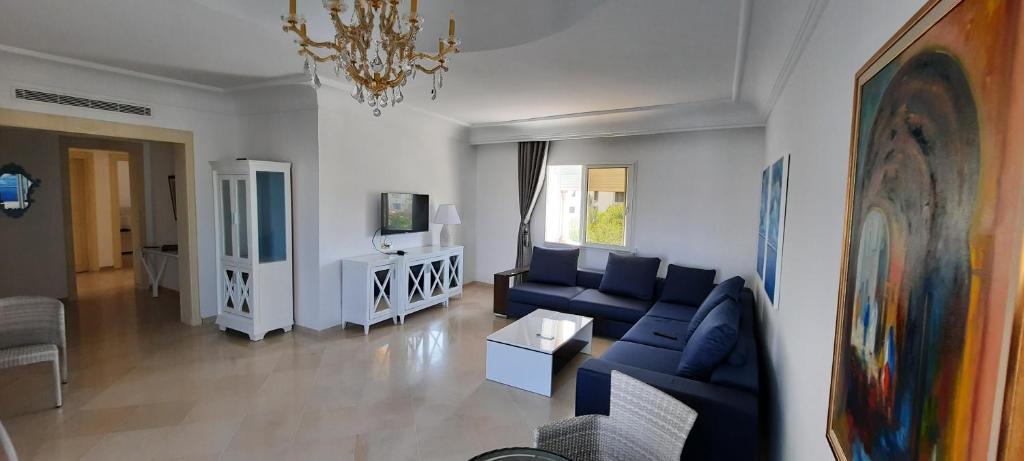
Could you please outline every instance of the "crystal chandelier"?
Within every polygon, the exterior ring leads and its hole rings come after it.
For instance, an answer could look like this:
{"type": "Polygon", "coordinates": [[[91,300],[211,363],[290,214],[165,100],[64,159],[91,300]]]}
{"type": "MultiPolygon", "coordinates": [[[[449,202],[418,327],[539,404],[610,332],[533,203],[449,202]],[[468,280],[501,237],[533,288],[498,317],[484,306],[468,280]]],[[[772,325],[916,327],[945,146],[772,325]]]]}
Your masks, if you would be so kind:
{"type": "Polygon", "coordinates": [[[420,72],[433,76],[433,86],[430,92],[432,100],[436,99],[438,91],[443,87],[443,74],[448,71],[451,61],[450,54],[458,53],[460,41],[455,37],[454,13],[450,15],[448,36],[438,39],[438,51],[434,55],[415,50],[416,38],[422,27],[423,17],[417,14],[417,0],[412,0],[408,15],[400,15],[398,8],[400,0],[354,0],[354,9],[347,24],[342,18],[347,6],[340,0],[323,0],[323,5],[328,11],[335,29],[334,41],[315,41],[308,38],[305,17],[296,14],[296,0],[290,0],[289,15],[281,17],[285,24],[283,29],[298,36],[299,54],[305,57],[304,70],[314,88],[319,88],[321,84],[318,72],[318,63],[332,63],[335,74],[353,83],[352,97],[360,103],[366,102],[378,117],[389,104],[394,106],[405,100],[401,89],[420,72]]]}

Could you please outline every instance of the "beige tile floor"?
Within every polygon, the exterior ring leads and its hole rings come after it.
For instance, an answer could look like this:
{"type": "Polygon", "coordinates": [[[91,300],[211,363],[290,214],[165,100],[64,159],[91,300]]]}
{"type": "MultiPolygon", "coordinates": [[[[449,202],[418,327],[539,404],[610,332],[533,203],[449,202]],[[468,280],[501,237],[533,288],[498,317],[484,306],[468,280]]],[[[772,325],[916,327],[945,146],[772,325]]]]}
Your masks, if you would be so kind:
{"type": "MultiPolygon", "coordinates": [[[[533,427],[574,414],[575,370],[586,356],[578,357],[556,376],[555,394],[551,399],[484,380],[485,336],[509,323],[491,314],[491,287],[473,284],[447,310],[439,306],[408,316],[405,325],[377,324],[367,337],[356,327],[316,334],[306,332],[274,333],[256,344],[240,334],[220,333],[213,325],[190,327],[177,322],[177,296],[169,291],[156,300],[133,288],[128,271],[83,274],[79,282],[81,301],[68,307],[70,382],[64,386],[64,408],[53,409],[50,370],[44,364],[0,371],[0,419],[7,426],[22,460],[465,460],[481,452],[500,447],[530,445],[533,427]]],[[[611,342],[597,337],[594,344],[594,355],[601,355],[611,342]]]]}

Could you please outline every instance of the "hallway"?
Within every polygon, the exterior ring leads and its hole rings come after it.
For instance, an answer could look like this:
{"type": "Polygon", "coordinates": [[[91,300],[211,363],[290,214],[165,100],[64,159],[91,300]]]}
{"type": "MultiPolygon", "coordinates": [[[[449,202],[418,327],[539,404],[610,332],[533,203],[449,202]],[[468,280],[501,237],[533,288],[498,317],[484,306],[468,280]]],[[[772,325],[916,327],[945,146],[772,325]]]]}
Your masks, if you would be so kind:
{"type": "Polygon", "coordinates": [[[160,298],[152,298],[148,289],[135,290],[133,268],[80,273],[76,275],[79,301],[66,305],[69,350],[80,344],[87,348],[103,345],[124,348],[138,347],[140,338],[178,323],[178,293],[172,290],[160,289],[160,298]]]}

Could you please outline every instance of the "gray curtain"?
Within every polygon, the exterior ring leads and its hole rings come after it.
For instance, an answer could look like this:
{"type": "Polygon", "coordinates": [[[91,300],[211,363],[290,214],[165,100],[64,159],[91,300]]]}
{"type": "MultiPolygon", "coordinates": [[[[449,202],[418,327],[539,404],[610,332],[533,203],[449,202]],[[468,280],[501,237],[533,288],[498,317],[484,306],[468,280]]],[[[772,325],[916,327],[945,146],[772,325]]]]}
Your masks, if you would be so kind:
{"type": "Polygon", "coordinates": [[[530,236],[530,221],[544,184],[547,164],[549,145],[549,141],[532,141],[528,142],[520,142],[518,148],[518,177],[520,220],[517,245],[516,268],[528,267],[532,256],[532,244],[530,236]]]}

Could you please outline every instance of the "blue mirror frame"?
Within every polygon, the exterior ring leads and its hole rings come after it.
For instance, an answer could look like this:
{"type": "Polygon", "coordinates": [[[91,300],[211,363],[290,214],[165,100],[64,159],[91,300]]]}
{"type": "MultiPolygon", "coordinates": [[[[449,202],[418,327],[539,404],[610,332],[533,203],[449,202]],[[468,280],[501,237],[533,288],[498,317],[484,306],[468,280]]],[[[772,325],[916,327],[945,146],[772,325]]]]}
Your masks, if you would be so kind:
{"type": "Polygon", "coordinates": [[[0,177],[6,174],[17,175],[21,175],[31,183],[26,193],[26,204],[25,208],[9,209],[0,206],[0,210],[6,215],[13,218],[20,218],[30,209],[34,201],[32,195],[36,188],[41,184],[41,180],[32,178],[24,168],[14,163],[8,163],[0,168],[0,177]]]}

